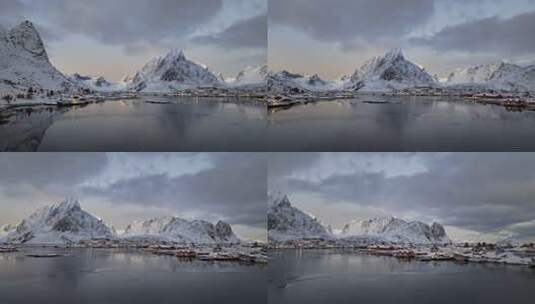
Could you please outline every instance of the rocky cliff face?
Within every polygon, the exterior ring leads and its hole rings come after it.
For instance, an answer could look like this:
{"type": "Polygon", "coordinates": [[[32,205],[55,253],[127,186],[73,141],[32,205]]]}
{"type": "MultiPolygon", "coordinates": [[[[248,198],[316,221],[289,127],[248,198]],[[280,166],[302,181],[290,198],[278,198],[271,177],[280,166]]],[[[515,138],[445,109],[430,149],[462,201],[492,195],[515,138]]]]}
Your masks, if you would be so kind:
{"type": "Polygon", "coordinates": [[[327,229],[315,218],[292,206],[287,196],[280,193],[271,193],[269,196],[268,219],[268,237],[270,241],[280,241],[304,239],[313,239],[317,238],[326,239],[330,238],[331,236],[327,229]]]}
{"type": "Polygon", "coordinates": [[[162,217],[141,221],[135,222],[127,226],[123,236],[129,238],[153,238],[182,243],[210,244],[225,243],[239,243],[240,241],[233,231],[230,225],[220,220],[216,225],[202,220],[188,220],[170,216],[171,217],[162,217]]]}
{"type": "Polygon", "coordinates": [[[49,58],[42,40],[35,26],[30,21],[25,21],[20,24],[9,31],[0,29],[0,91],[17,91],[26,90],[30,87],[35,89],[60,90],[66,90],[72,88],[72,83],[50,63],[49,58]]]}
{"type": "Polygon", "coordinates": [[[522,67],[514,64],[503,62],[494,63],[458,69],[450,74],[446,83],[448,85],[471,84],[478,84],[492,90],[523,91],[535,91],[535,66],[522,67]]]}
{"type": "Polygon", "coordinates": [[[164,56],[159,58],[154,59],[149,62],[138,72],[131,79],[129,87],[137,91],[158,92],[170,92],[188,88],[207,86],[217,86],[221,84],[220,79],[207,68],[187,59],[182,51],[173,50],[164,56]]]}
{"type": "Polygon", "coordinates": [[[16,226],[15,230],[10,232],[4,239],[8,242],[17,243],[40,244],[61,244],[75,242],[86,239],[107,238],[115,237],[112,230],[101,220],[83,210],[77,200],[67,199],[65,201],[47,206],[37,210],[31,215],[23,220],[20,224],[16,226]]]}
{"type": "Polygon", "coordinates": [[[425,244],[436,243],[449,243],[450,241],[443,226],[435,222],[431,226],[422,222],[416,221],[407,221],[393,217],[380,217],[371,219],[353,221],[345,225],[341,233],[340,237],[369,236],[378,237],[390,242],[401,243],[425,244]]]}
{"type": "Polygon", "coordinates": [[[355,90],[372,91],[384,91],[421,86],[429,86],[435,84],[434,78],[422,68],[406,59],[403,53],[400,49],[393,49],[384,55],[376,57],[366,62],[352,75],[350,84],[355,90]]]}

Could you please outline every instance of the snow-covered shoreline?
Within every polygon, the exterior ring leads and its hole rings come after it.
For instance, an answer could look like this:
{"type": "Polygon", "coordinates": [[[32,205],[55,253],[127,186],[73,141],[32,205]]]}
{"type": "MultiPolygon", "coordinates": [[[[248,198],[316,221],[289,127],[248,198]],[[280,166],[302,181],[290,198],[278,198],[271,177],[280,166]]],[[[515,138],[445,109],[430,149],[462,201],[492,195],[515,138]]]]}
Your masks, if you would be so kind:
{"type": "Polygon", "coordinates": [[[470,263],[481,263],[524,266],[527,267],[535,268],[535,246],[529,244],[513,247],[496,247],[492,244],[488,244],[484,246],[476,244],[464,245],[466,244],[452,244],[447,246],[408,244],[403,245],[397,244],[384,244],[364,245],[356,243],[346,242],[330,242],[318,240],[293,240],[295,241],[280,242],[276,243],[270,242],[269,247],[270,250],[323,250],[327,252],[331,250],[348,254],[354,254],[386,256],[402,260],[428,262],[454,262],[463,264],[470,263]]]}

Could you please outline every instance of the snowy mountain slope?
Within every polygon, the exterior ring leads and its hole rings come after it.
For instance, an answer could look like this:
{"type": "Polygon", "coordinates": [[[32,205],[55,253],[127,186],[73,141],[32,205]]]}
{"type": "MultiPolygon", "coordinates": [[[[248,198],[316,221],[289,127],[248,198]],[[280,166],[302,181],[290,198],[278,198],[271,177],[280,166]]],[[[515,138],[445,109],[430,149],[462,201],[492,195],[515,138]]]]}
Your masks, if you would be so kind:
{"type": "Polygon", "coordinates": [[[226,243],[239,243],[240,241],[233,231],[230,225],[220,220],[216,225],[202,220],[187,220],[176,217],[168,216],[142,221],[138,221],[128,225],[122,237],[127,238],[153,238],[182,243],[211,244],[226,243]]]}
{"type": "Polygon", "coordinates": [[[20,24],[9,31],[0,28],[0,90],[23,90],[31,87],[52,90],[63,90],[70,89],[72,85],[68,78],[52,66],[40,36],[34,25],[30,21],[25,21],[20,24]]]}
{"type": "Polygon", "coordinates": [[[65,201],[47,206],[39,209],[16,226],[15,230],[10,232],[4,239],[8,242],[14,243],[37,244],[62,244],[79,241],[84,239],[107,238],[115,237],[113,232],[103,221],[83,210],[77,200],[67,199],[65,201]]]}
{"type": "Polygon", "coordinates": [[[450,74],[446,83],[448,85],[454,85],[469,84],[480,85],[492,90],[521,91],[535,91],[535,66],[522,67],[514,64],[503,62],[498,62],[485,65],[480,65],[472,67],[458,69],[450,74]]]}
{"type": "Polygon", "coordinates": [[[494,78],[495,73],[503,74],[505,69],[512,71],[513,70],[517,70],[517,66],[501,62],[490,64],[458,69],[451,73],[448,77],[447,83],[452,84],[482,83],[486,83],[494,78]],[[498,72],[501,68],[502,72],[498,72]]]}
{"type": "Polygon", "coordinates": [[[250,66],[239,72],[235,78],[228,84],[234,87],[247,86],[266,85],[268,70],[267,65],[263,65],[261,66],[250,66]]]}
{"type": "Polygon", "coordinates": [[[327,229],[315,218],[292,206],[287,196],[278,192],[274,192],[269,194],[268,198],[269,202],[268,211],[268,239],[271,241],[279,241],[318,238],[329,239],[331,236],[327,229]]]}
{"type": "Polygon", "coordinates": [[[352,75],[351,80],[347,85],[346,89],[366,91],[386,91],[421,86],[430,86],[435,84],[435,79],[422,68],[408,60],[404,57],[403,52],[399,49],[393,49],[384,55],[375,57],[366,62],[352,75]]]}
{"type": "Polygon", "coordinates": [[[13,232],[16,228],[16,226],[11,224],[7,224],[0,226],[0,241],[10,233],[13,232]]]}
{"type": "Polygon", "coordinates": [[[83,76],[76,73],[69,77],[69,78],[76,86],[81,87],[87,88],[94,91],[103,92],[108,92],[124,90],[125,86],[121,84],[116,84],[108,82],[103,76],[98,77],[88,76],[83,76]]]}
{"type": "Polygon", "coordinates": [[[182,51],[173,50],[164,56],[150,61],[138,72],[131,79],[129,87],[136,91],[153,92],[171,92],[183,89],[205,86],[219,86],[221,83],[218,77],[212,73],[209,69],[187,59],[182,51]]]}
{"type": "Polygon", "coordinates": [[[342,89],[341,82],[323,80],[318,75],[306,76],[289,72],[284,70],[279,72],[270,72],[267,76],[267,84],[269,92],[278,93],[293,93],[316,92],[324,92],[342,89]]]}
{"type": "Polygon", "coordinates": [[[378,237],[390,242],[401,243],[426,244],[433,243],[449,243],[450,240],[446,233],[445,229],[438,223],[434,223],[430,226],[424,223],[417,221],[408,222],[404,220],[393,217],[381,217],[377,218],[352,221],[344,226],[339,237],[367,236],[378,237]]]}

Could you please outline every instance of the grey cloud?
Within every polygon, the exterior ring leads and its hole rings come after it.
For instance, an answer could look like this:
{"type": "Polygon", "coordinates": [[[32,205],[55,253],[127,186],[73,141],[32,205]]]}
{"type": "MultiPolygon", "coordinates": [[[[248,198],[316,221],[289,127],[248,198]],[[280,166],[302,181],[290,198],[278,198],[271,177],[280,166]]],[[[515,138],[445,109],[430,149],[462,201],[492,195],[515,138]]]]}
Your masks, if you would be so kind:
{"type": "Polygon", "coordinates": [[[535,29],[535,12],[529,12],[506,19],[497,17],[485,18],[447,27],[430,37],[413,38],[412,41],[420,45],[425,45],[437,50],[446,50],[491,53],[498,53],[511,56],[531,54],[535,53],[535,39],[530,39],[535,29]]]}
{"type": "Polygon", "coordinates": [[[3,153],[0,157],[0,166],[1,170],[0,179],[0,187],[6,195],[15,196],[21,195],[29,189],[42,191],[47,190],[57,192],[61,195],[66,195],[70,188],[85,180],[94,176],[100,173],[105,169],[108,160],[105,154],[87,153],[40,153],[36,154],[18,153],[3,153]]]}
{"type": "Polygon", "coordinates": [[[158,43],[167,38],[180,38],[192,33],[199,25],[210,20],[222,9],[222,0],[205,0],[201,1],[193,0],[116,0],[112,1],[102,0],[85,1],[81,0],[52,0],[50,1],[35,1],[30,8],[35,11],[54,21],[56,32],[83,34],[109,44],[120,45],[136,44],[141,42],[158,43]]]}
{"type": "Polygon", "coordinates": [[[228,154],[210,154],[214,163],[213,167],[195,174],[182,175],[175,177],[164,174],[147,175],[118,181],[106,187],[86,187],[83,192],[87,196],[100,196],[114,203],[159,206],[182,212],[193,211],[223,215],[233,224],[241,224],[259,227],[265,227],[266,177],[266,160],[264,154],[252,153],[230,153],[228,154]]]}
{"type": "Polygon", "coordinates": [[[21,1],[17,0],[10,0],[6,1],[0,1],[0,26],[10,26],[12,22],[16,20],[21,18],[25,9],[25,5],[21,1]]]}
{"type": "Polygon", "coordinates": [[[339,42],[348,42],[345,40],[361,39],[374,41],[385,38],[393,39],[408,33],[418,26],[427,22],[434,12],[434,2],[427,0],[409,0],[401,2],[397,0],[335,0],[331,1],[319,0],[270,0],[269,5],[270,22],[288,25],[294,27],[307,33],[319,40],[339,42]]]}
{"type": "Polygon", "coordinates": [[[535,154],[527,153],[517,153],[513,155],[506,153],[456,153],[454,154],[419,154],[426,164],[429,171],[408,176],[387,177],[382,173],[358,172],[348,175],[336,174],[316,183],[303,179],[292,178],[287,175],[269,176],[270,179],[279,179],[279,184],[285,184],[289,191],[314,193],[322,196],[327,201],[334,202],[338,201],[351,202],[359,205],[384,208],[395,215],[398,212],[415,212],[424,216],[439,219],[445,224],[475,230],[481,232],[492,232],[501,230],[515,224],[535,220],[535,171],[532,165],[535,161],[535,154]]]}
{"type": "Polygon", "coordinates": [[[237,47],[258,48],[267,48],[267,16],[263,14],[251,18],[239,21],[221,32],[215,34],[196,37],[192,41],[202,44],[211,44],[226,48],[232,49],[237,47]]]}

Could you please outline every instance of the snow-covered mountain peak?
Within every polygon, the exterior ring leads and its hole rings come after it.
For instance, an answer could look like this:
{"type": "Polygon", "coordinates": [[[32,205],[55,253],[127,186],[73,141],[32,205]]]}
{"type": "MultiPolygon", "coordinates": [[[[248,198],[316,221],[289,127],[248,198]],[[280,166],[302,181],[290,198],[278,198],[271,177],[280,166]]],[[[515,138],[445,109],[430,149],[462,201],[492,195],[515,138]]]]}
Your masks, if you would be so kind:
{"type": "Polygon", "coordinates": [[[180,90],[187,88],[203,86],[216,86],[220,84],[220,80],[206,67],[187,59],[183,51],[175,50],[170,51],[162,57],[156,58],[151,60],[138,72],[131,78],[130,87],[137,91],[160,92],[164,92],[180,90]]]}
{"type": "Polygon", "coordinates": [[[0,90],[12,91],[16,92],[25,91],[30,87],[34,88],[41,88],[51,90],[67,90],[72,88],[72,84],[64,75],[54,68],[50,62],[42,40],[35,26],[30,21],[25,21],[8,31],[0,30],[0,90]]]}
{"type": "Polygon", "coordinates": [[[532,66],[524,67],[504,61],[500,61],[492,63],[457,69],[449,75],[447,82],[448,85],[469,84],[476,84],[483,85],[489,89],[496,90],[518,91],[522,92],[531,91],[535,91],[535,70],[532,66]]]}
{"type": "Polygon", "coordinates": [[[78,211],[82,211],[81,206],[78,200],[74,198],[66,198],[65,200],[51,205],[49,208],[55,208],[55,209],[71,211],[73,210],[78,211]]]}
{"type": "Polygon", "coordinates": [[[223,221],[218,221],[215,225],[203,220],[188,220],[172,216],[165,216],[141,221],[136,221],[126,227],[123,236],[129,238],[153,238],[182,243],[197,243],[201,244],[228,243],[239,243],[240,241],[233,231],[231,226],[227,223],[223,221]]]}
{"type": "Polygon", "coordinates": [[[375,91],[381,91],[418,86],[427,86],[435,83],[433,77],[426,72],[423,68],[406,59],[401,49],[394,49],[381,56],[375,57],[365,62],[360,68],[356,70],[352,77],[350,86],[356,89],[375,91]]]}
{"type": "Polygon", "coordinates": [[[363,220],[354,220],[344,226],[340,235],[342,237],[365,236],[379,237],[387,241],[399,243],[428,244],[426,243],[449,243],[450,241],[443,226],[435,222],[431,226],[419,221],[407,221],[391,216],[379,217],[363,220]]]}
{"type": "Polygon", "coordinates": [[[390,50],[382,57],[387,61],[392,61],[401,60],[405,60],[405,57],[401,48],[394,48],[390,50]]]}
{"type": "Polygon", "coordinates": [[[268,74],[268,69],[267,65],[262,65],[260,66],[249,66],[240,71],[235,78],[230,84],[235,86],[252,85],[264,85],[266,82],[266,78],[268,74]]]}
{"type": "Polygon", "coordinates": [[[291,207],[291,205],[289,199],[287,195],[280,191],[276,190],[277,191],[272,191],[268,193],[268,205],[277,205],[283,207],[291,207]]]}
{"type": "Polygon", "coordinates": [[[7,242],[20,243],[45,244],[52,244],[76,242],[84,239],[103,238],[109,238],[114,236],[112,230],[100,219],[83,210],[77,200],[73,199],[66,199],[66,200],[43,207],[37,210],[18,225],[15,231],[13,231],[6,236],[7,242]]]}
{"type": "Polygon", "coordinates": [[[177,61],[175,62],[185,61],[187,60],[183,50],[175,49],[173,49],[167,53],[163,58],[163,60],[168,61],[177,61]]]}
{"type": "Polygon", "coordinates": [[[36,57],[48,60],[48,56],[45,49],[43,42],[37,30],[32,22],[26,20],[13,28],[11,30],[9,33],[9,38],[14,46],[23,48],[25,50],[36,57]]]}
{"type": "Polygon", "coordinates": [[[277,192],[276,194],[270,195],[270,201],[268,209],[268,237],[270,241],[280,241],[317,238],[327,239],[331,237],[331,235],[327,229],[314,217],[292,206],[287,196],[277,192]]]}

